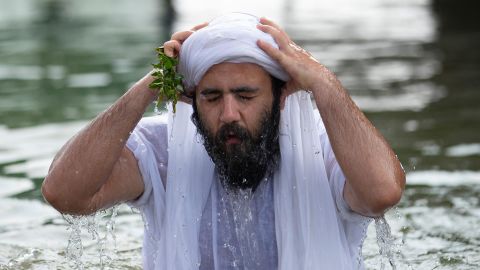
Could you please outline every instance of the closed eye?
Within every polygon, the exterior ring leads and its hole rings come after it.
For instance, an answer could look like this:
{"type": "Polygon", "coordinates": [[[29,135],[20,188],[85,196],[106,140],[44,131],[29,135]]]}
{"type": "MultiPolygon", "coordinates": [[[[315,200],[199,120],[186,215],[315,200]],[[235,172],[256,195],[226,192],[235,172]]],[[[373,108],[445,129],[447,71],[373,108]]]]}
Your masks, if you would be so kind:
{"type": "Polygon", "coordinates": [[[244,87],[239,87],[231,90],[239,99],[243,101],[247,101],[252,99],[258,95],[258,88],[244,87]]]}
{"type": "Polygon", "coordinates": [[[247,101],[252,99],[255,97],[251,96],[239,95],[237,96],[242,100],[247,101]]]}
{"type": "Polygon", "coordinates": [[[208,102],[212,102],[217,101],[220,97],[220,95],[207,95],[209,96],[205,96],[205,98],[207,101],[208,102]]]}
{"type": "Polygon", "coordinates": [[[221,91],[217,89],[213,89],[207,88],[200,92],[201,97],[207,100],[207,102],[213,102],[217,100],[221,97],[222,93],[221,91]]]}

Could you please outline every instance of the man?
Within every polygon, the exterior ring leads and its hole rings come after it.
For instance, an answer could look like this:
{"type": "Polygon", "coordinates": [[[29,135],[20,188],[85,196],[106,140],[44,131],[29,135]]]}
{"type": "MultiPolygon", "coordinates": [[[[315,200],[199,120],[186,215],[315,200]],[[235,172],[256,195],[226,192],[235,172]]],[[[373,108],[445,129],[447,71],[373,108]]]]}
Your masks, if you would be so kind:
{"type": "Polygon", "coordinates": [[[44,182],[42,191],[46,199],[60,212],[85,214],[126,201],[143,211],[146,223],[143,252],[145,269],[362,269],[361,246],[371,217],[379,216],[400,200],[406,179],[398,159],[380,134],[356,106],[333,74],[310,55],[291,41],[287,34],[270,20],[236,12],[213,20],[208,26],[200,25],[189,31],[175,33],[165,45],[166,54],[180,57],[179,72],[185,76],[184,84],[192,99],[192,106],[180,101],[175,115],[170,114],[167,123],[159,117],[146,118],[138,123],[144,111],[154,98],[147,85],[153,80],[150,75],[145,76],[114,104],[68,142],[57,155],[44,182]],[[318,111],[312,109],[310,92],[314,98],[318,111]]]}

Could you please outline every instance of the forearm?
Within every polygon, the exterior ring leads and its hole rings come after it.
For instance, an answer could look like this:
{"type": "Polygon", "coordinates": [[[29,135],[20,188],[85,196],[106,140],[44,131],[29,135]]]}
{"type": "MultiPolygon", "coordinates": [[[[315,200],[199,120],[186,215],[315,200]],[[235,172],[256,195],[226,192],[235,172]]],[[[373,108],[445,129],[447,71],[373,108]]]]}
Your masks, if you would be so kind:
{"type": "Polygon", "coordinates": [[[334,75],[307,52],[294,43],[283,30],[270,20],[262,18],[257,28],[271,35],[278,45],[277,49],[267,42],[260,40],[256,44],[280,64],[290,76],[282,95],[283,99],[288,95],[302,89],[312,90],[317,107],[320,111],[335,154],[339,163],[347,178],[344,193],[345,198],[354,211],[367,215],[379,215],[387,208],[398,202],[403,190],[405,179],[404,173],[397,158],[385,140],[354,103],[334,75]]]}
{"type": "Polygon", "coordinates": [[[396,156],[384,138],[354,103],[341,84],[330,71],[322,66],[320,76],[315,85],[312,89],[316,104],[320,111],[336,157],[346,177],[346,183],[344,191],[344,196],[353,210],[366,215],[374,216],[382,214],[384,210],[397,203],[401,196],[404,187],[405,179],[404,173],[396,156]]]}
{"type": "Polygon", "coordinates": [[[134,128],[143,114],[146,108],[153,101],[153,95],[148,89],[148,85],[151,81],[151,76],[147,75],[137,83],[110,107],[99,115],[87,126],[75,136],[62,148],[53,161],[42,188],[45,197],[50,201],[59,201],[63,204],[67,204],[87,202],[98,192],[108,179],[121,155],[130,133],[134,128]]]}

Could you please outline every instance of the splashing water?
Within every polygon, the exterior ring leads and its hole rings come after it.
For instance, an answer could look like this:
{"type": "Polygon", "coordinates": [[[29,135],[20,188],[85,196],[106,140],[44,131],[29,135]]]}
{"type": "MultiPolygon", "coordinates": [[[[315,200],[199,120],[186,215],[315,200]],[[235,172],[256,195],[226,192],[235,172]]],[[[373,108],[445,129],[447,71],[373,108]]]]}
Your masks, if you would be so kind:
{"type": "Polygon", "coordinates": [[[92,215],[84,216],[62,215],[67,222],[69,224],[67,230],[70,230],[70,234],[66,251],[66,257],[69,262],[70,267],[74,269],[81,270],[90,268],[90,265],[86,265],[82,259],[84,252],[85,245],[82,240],[82,230],[86,230],[86,232],[90,234],[92,240],[96,241],[93,246],[98,250],[99,265],[100,269],[104,269],[112,264],[115,255],[117,251],[116,245],[115,226],[115,218],[118,212],[118,207],[116,206],[106,210],[99,211],[92,215]],[[104,229],[105,231],[103,235],[100,232],[104,229]]]}
{"type": "Polygon", "coordinates": [[[400,253],[399,247],[395,242],[395,240],[391,232],[391,229],[384,216],[380,216],[382,217],[375,218],[375,226],[377,243],[379,248],[380,254],[384,259],[381,260],[381,268],[379,269],[385,270],[385,258],[393,270],[397,269],[396,258],[395,260],[396,254],[400,253]]]}

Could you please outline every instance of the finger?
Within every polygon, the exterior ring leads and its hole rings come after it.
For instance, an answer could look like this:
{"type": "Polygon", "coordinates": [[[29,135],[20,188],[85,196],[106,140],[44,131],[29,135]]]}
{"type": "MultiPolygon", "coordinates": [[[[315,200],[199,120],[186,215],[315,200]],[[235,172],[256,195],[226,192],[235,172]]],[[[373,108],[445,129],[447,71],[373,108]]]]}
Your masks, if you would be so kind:
{"type": "Polygon", "coordinates": [[[171,40],[175,40],[177,41],[181,44],[192,34],[195,32],[193,30],[189,30],[187,31],[182,31],[176,32],[171,36],[171,40]]]}
{"type": "Polygon", "coordinates": [[[261,17],[260,19],[260,23],[262,24],[271,26],[281,31],[283,31],[282,28],[271,20],[265,17],[261,17]]]}
{"type": "Polygon", "coordinates": [[[191,30],[194,31],[196,31],[202,28],[203,28],[209,24],[208,22],[203,22],[205,23],[202,23],[193,27],[191,30]]]}
{"type": "Polygon", "coordinates": [[[261,25],[257,25],[257,28],[262,31],[268,34],[270,34],[278,45],[280,49],[290,49],[290,40],[288,36],[283,32],[269,25],[263,25],[259,24],[261,25]]]}
{"type": "Polygon", "coordinates": [[[167,56],[172,57],[176,57],[178,54],[180,50],[181,45],[178,41],[174,40],[171,40],[164,43],[164,52],[167,56]]]}
{"type": "Polygon", "coordinates": [[[208,22],[207,22],[194,26],[191,30],[181,31],[175,32],[171,37],[172,40],[176,40],[180,42],[181,45],[191,34],[192,34],[196,31],[208,25],[208,22]]]}
{"type": "Polygon", "coordinates": [[[261,40],[258,40],[257,43],[258,46],[269,55],[272,59],[276,60],[279,64],[283,66],[285,57],[284,53],[283,53],[278,49],[274,47],[269,43],[265,41],[261,40]]]}

